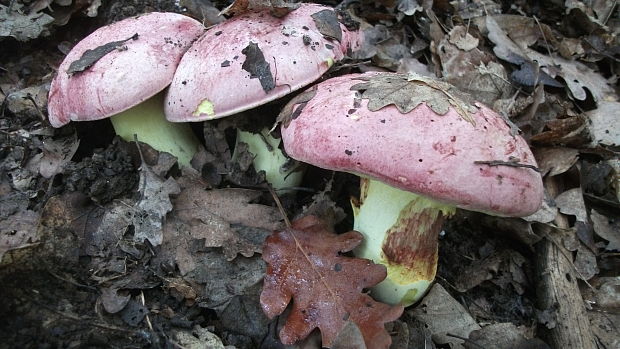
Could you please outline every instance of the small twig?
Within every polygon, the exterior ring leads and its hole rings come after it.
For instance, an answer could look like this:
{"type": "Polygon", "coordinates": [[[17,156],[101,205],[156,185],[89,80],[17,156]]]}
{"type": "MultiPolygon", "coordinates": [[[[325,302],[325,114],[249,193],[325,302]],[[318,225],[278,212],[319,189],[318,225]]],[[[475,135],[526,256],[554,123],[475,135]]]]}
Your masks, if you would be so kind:
{"type": "Polygon", "coordinates": [[[607,23],[614,12],[614,10],[617,4],[617,0],[614,0],[612,7],[611,6],[610,10],[605,19],[602,23],[603,25],[607,25],[607,23]]]}
{"type": "MultiPolygon", "coordinates": [[[[572,260],[567,254],[567,253],[558,241],[548,233],[546,232],[545,231],[543,236],[549,240],[558,250],[571,266],[572,268],[575,272],[590,289],[594,291],[595,289],[587,280],[585,277],[579,270],[572,260]]],[[[563,228],[557,227],[561,230],[563,228]]]]}
{"type": "Polygon", "coordinates": [[[270,184],[267,184],[267,187],[273,198],[278,208],[284,219],[287,228],[291,228],[292,227],[291,223],[283,206],[278,195],[270,184]]]}
{"type": "Polygon", "coordinates": [[[59,311],[50,307],[45,304],[38,302],[36,302],[37,305],[43,308],[60,316],[86,325],[90,325],[104,329],[109,330],[135,334],[137,331],[129,330],[111,325],[100,323],[95,322],[88,318],[82,318],[74,315],[59,311]]]}
{"type": "Polygon", "coordinates": [[[98,294],[100,293],[98,289],[95,287],[88,285],[81,284],[75,281],[65,278],[62,277],[56,274],[50,270],[46,270],[49,274],[58,279],[80,288],[84,288],[93,291],[98,294]]]}
{"type": "Polygon", "coordinates": [[[533,165],[526,164],[520,163],[517,161],[509,161],[495,160],[491,160],[489,161],[474,161],[474,164],[482,164],[490,166],[498,166],[519,167],[528,168],[540,173],[541,171],[539,168],[533,165]]]}
{"type": "MultiPolygon", "coordinates": [[[[538,26],[546,46],[549,55],[553,60],[552,52],[550,48],[550,46],[545,35],[541,25],[537,17],[535,16],[533,16],[533,18],[537,24],[538,26]]],[[[555,62],[552,63],[555,64],[555,62]]]]}
{"type": "MultiPolygon", "coordinates": [[[[153,327],[149,317],[148,312],[145,316],[148,327],[150,331],[154,333],[153,327]]],[[[146,307],[145,298],[143,291],[141,289],[140,294],[140,299],[142,306],[146,307]]]]}

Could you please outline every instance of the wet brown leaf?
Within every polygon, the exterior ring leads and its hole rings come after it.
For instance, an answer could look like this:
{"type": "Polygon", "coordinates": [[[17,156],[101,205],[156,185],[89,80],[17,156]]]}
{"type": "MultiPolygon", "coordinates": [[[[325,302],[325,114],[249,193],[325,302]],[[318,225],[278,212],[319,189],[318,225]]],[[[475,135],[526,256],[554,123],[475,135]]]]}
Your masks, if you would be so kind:
{"type": "Polygon", "coordinates": [[[292,299],[293,305],[286,323],[280,332],[280,338],[284,344],[291,344],[305,337],[313,330],[318,327],[321,331],[324,346],[330,347],[337,334],[345,325],[347,320],[353,321],[360,329],[364,337],[367,349],[388,348],[391,341],[389,334],[384,330],[384,324],[399,318],[403,308],[399,306],[392,307],[375,301],[361,290],[376,284],[385,278],[386,272],[384,267],[367,260],[342,256],[338,253],[350,251],[361,242],[361,234],[354,232],[338,235],[326,231],[323,223],[315,217],[309,216],[294,222],[291,229],[275,232],[267,239],[263,252],[263,258],[268,264],[261,300],[264,312],[271,318],[283,312],[292,299]]]}

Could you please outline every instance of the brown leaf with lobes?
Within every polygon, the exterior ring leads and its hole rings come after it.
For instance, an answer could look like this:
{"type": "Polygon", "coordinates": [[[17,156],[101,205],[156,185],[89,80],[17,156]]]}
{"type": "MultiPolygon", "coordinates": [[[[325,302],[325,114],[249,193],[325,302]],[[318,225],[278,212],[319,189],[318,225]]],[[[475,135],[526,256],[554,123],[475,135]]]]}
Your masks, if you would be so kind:
{"type": "Polygon", "coordinates": [[[268,264],[261,299],[262,308],[270,319],[281,313],[293,299],[292,308],[285,325],[280,332],[280,339],[285,344],[291,344],[305,337],[316,328],[320,329],[324,348],[329,346],[348,320],[353,322],[360,328],[368,349],[388,348],[392,340],[384,327],[384,323],[396,320],[402,314],[403,306],[392,306],[375,301],[361,290],[377,284],[386,277],[386,268],[364,259],[342,256],[338,252],[347,252],[356,247],[362,240],[361,234],[354,231],[339,235],[329,232],[323,222],[314,216],[308,216],[293,222],[292,228],[275,232],[268,237],[263,248],[263,258],[268,264]]]}

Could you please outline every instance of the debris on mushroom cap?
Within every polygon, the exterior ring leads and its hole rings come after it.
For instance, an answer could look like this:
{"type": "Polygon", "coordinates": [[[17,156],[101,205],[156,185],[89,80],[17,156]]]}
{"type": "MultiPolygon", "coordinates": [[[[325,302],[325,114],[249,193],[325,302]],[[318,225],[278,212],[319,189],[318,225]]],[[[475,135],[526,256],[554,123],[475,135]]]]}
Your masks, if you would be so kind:
{"type": "Polygon", "coordinates": [[[166,115],[171,122],[196,121],[219,118],[249,109],[276,99],[313,82],[329,69],[335,61],[341,60],[349,49],[356,50],[361,43],[361,36],[357,30],[350,31],[339,22],[336,12],[328,7],[312,4],[301,4],[299,8],[280,18],[276,18],[267,11],[243,14],[213,27],[192,46],[182,58],[166,98],[166,115]]]}
{"type": "Polygon", "coordinates": [[[59,127],[71,121],[84,121],[102,119],[131,108],[161,91],[170,83],[181,57],[194,40],[204,32],[204,27],[198,21],[179,14],[154,12],[126,19],[98,29],[78,43],[66,57],[58,69],[58,73],[51,85],[48,106],[50,123],[55,127],[59,127]]]}
{"type": "Polygon", "coordinates": [[[359,83],[388,74],[406,80],[402,75],[388,73],[347,75],[331,79],[317,85],[314,97],[296,108],[284,107],[294,113],[283,124],[281,134],[287,154],[295,159],[328,169],[349,172],[374,178],[401,189],[413,192],[466,209],[501,215],[522,216],[535,212],[541,204],[543,195],[542,177],[536,170],[536,162],[525,140],[519,136],[511,136],[511,129],[499,114],[479,104],[476,112],[469,114],[474,123],[468,121],[451,106],[444,115],[437,114],[424,102],[405,114],[392,103],[374,112],[368,109],[369,100],[361,98],[363,94],[351,88],[359,83]]]}

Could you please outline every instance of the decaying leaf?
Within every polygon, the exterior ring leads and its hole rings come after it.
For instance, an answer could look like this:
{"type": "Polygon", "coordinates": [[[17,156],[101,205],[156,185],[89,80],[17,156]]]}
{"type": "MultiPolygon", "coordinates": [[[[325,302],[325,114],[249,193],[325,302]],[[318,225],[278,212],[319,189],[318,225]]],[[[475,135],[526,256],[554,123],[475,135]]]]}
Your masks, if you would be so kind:
{"type": "Polygon", "coordinates": [[[170,195],[180,193],[180,188],[176,182],[172,177],[164,180],[158,176],[144,163],[141,169],[139,185],[140,199],[135,206],[135,210],[132,216],[132,221],[135,229],[134,240],[141,242],[148,239],[153,246],[157,246],[161,244],[163,235],[162,230],[163,222],[167,213],[171,211],[173,207],[170,199],[170,195]]]}
{"type": "Polygon", "coordinates": [[[199,283],[203,288],[199,293],[200,298],[199,301],[201,306],[211,308],[219,309],[225,307],[232,298],[245,294],[246,290],[257,284],[263,278],[265,267],[265,263],[257,256],[249,258],[242,257],[238,257],[229,262],[219,249],[213,248],[204,248],[196,247],[190,251],[194,259],[195,264],[192,270],[182,277],[193,284],[199,283]]]}
{"type": "Polygon", "coordinates": [[[488,38],[495,44],[494,53],[500,58],[509,62],[521,65],[521,70],[517,74],[517,78],[527,70],[536,75],[533,79],[525,79],[529,81],[534,81],[534,86],[539,81],[552,85],[554,81],[543,81],[546,75],[552,77],[561,76],[574,97],[579,100],[585,100],[587,96],[585,88],[589,90],[596,102],[616,99],[614,90],[603,76],[580,62],[570,61],[560,57],[551,57],[540,53],[528,47],[520,45],[508,36],[492,16],[486,16],[486,30],[488,30],[488,38]]]}
{"type": "Polygon", "coordinates": [[[461,347],[462,340],[454,337],[447,336],[448,333],[462,337],[467,338],[472,331],[477,330],[481,328],[463,306],[450,296],[448,292],[439,284],[435,284],[419,305],[415,307],[411,313],[413,317],[427,324],[427,328],[433,333],[433,340],[438,344],[445,344],[450,343],[452,348],[457,348],[461,347]]]}
{"type": "Polygon", "coordinates": [[[579,150],[565,147],[539,147],[541,148],[532,149],[536,159],[542,176],[555,176],[563,173],[567,171],[577,162],[577,158],[579,154],[579,150]]]}
{"type": "Polygon", "coordinates": [[[20,41],[26,41],[34,39],[47,32],[47,27],[53,23],[54,18],[44,13],[38,12],[31,12],[27,14],[21,3],[12,3],[9,7],[0,4],[0,38],[7,37],[13,37],[20,41]]]}
{"type": "Polygon", "coordinates": [[[182,348],[192,348],[225,349],[225,348],[220,338],[216,335],[210,332],[207,328],[203,328],[198,325],[196,325],[193,330],[183,329],[175,329],[171,331],[176,341],[177,345],[182,348]]]}
{"type": "Polygon", "coordinates": [[[578,221],[583,222],[587,222],[587,216],[585,204],[583,198],[583,194],[581,188],[573,188],[562,193],[555,198],[556,203],[559,209],[562,213],[575,216],[578,221]]]}
{"type": "Polygon", "coordinates": [[[395,105],[401,113],[407,114],[423,102],[436,113],[444,116],[452,106],[467,122],[474,123],[470,113],[475,113],[476,109],[471,103],[467,102],[467,97],[449,84],[433,79],[414,74],[408,75],[381,74],[367,78],[358,78],[363,82],[352,86],[351,90],[360,91],[362,99],[368,99],[368,110],[375,111],[389,105],[395,105]]]}
{"type": "Polygon", "coordinates": [[[616,251],[620,251],[620,220],[606,217],[595,210],[591,210],[590,218],[592,221],[594,230],[598,236],[608,241],[609,242],[605,248],[606,250],[610,251],[614,250],[616,251]]]}
{"type": "Polygon", "coordinates": [[[36,225],[40,216],[32,210],[22,210],[10,216],[5,220],[0,220],[0,250],[0,265],[8,262],[3,260],[3,256],[10,251],[34,246],[39,241],[36,225]]]}
{"type": "Polygon", "coordinates": [[[241,67],[250,74],[251,79],[257,78],[266,94],[275,87],[275,81],[270,68],[270,64],[266,61],[263,53],[257,43],[251,42],[241,51],[246,57],[241,67]]]}
{"type": "Polygon", "coordinates": [[[71,136],[58,139],[50,139],[44,142],[42,151],[43,152],[32,157],[28,164],[28,167],[39,172],[44,178],[50,178],[59,173],[63,172],[64,166],[69,163],[71,159],[77,150],[80,143],[80,141],[75,133],[71,136]]]}
{"type": "Polygon", "coordinates": [[[190,239],[204,239],[204,247],[223,247],[225,255],[231,260],[239,253],[247,257],[252,256],[255,252],[259,252],[263,241],[262,237],[266,236],[271,231],[282,228],[281,216],[276,208],[264,205],[252,203],[262,194],[257,191],[242,189],[220,189],[207,191],[194,187],[189,187],[182,190],[174,202],[176,216],[186,227],[190,239]],[[258,239],[253,239],[249,235],[253,230],[258,239]],[[249,234],[241,234],[242,230],[249,234]]]}
{"type": "Polygon", "coordinates": [[[388,348],[391,340],[383,325],[398,318],[403,308],[399,306],[392,307],[375,301],[361,290],[376,284],[385,278],[386,274],[385,268],[368,260],[341,256],[338,252],[346,252],[351,250],[361,242],[361,234],[353,231],[340,235],[329,233],[322,222],[316,217],[309,216],[294,222],[292,228],[274,232],[266,241],[263,251],[263,258],[268,264],[261,300],[263,311],[271,318],[283,312],[292,299],[293,305],[286,323],[280,332],[280,338],[284,344],[291,344],[305,337],[317,327],[321,330],[323,345],[329,347],[349,319],[360,328],[368,349],[388,348]]]}
{"type": "Polygon", "coordinates": [[[486,326],[479,330],[472,331],[469,338],[473,342],[466,342],[464,345],[466,349],[476,349],[482,347],[486,349],[502,349],[506,348],[517,349],[549,349],[549,346],[541,340],[536,338],[527,339],[524,331],[511,323],[497,323],[486,326]]]}
{"type": "Polygon", "coordinates": [[[441,61],[441,71],[443,79],[463,91],[475,97],[476,100],[491,106],[498,99],[508,97],[511,87],[504,67],[494,61],[494,57],[489,53],[477,48],[478,40],[469,34],[465,26],[456,26],[437,43],[437,47],[434,51],[441,61]]]}
{"type": "Polygon", "coordinates": [[[110,42],[92,49],[86,50],[78,60],[72,62],[66,72],[68,74],[72,74],[76,73],[81,72],[89,68],[106,55],[111,52],[121,47],[130,40],[138,40],[139,36],[137,33],[132,36],[126,39],[117,41],[110,42]]]}
{"type": "Polygon", "coordinates": [[[615,102],[603,101],[599,103],[598,108],[586,113],[589,119],[589,128],[592,139],[592,145],[595,146],[599,145],[612,146],[620,146],[620,102],[615,102]]]}
{"type": "Polygon", "coordinates": [[[334,39],[340,41],[342,40],[342,32],[339,20],[337,15],[335,11],[326,9],[315,13],[311,15],[316,26],[319,31],[323,36],[334,39]]]}
{"type": "Polygon", "coordinates": [[[299,7],[299,3],[290,3],[284,0],[235,0],[233,3],[220,12],[220,15],[233,14],[238,15],[250,11],[259,12],[257,11],[268,9],[273,16],[278,17],[282,17],[299,7]]]}

